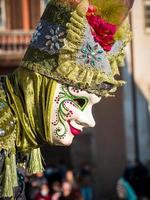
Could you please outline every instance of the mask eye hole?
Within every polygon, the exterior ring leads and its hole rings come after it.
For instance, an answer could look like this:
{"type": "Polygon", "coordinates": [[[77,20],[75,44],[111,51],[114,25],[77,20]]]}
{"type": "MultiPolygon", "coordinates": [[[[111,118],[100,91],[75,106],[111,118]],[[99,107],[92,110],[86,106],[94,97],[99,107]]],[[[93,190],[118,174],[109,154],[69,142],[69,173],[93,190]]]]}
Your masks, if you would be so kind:
{"type": "Polygon", "coordinates": [[[76,104],[82,109],[84,109],[87,104],[87,100],[83,98],[77,98],[73,99],[76,104]]]}

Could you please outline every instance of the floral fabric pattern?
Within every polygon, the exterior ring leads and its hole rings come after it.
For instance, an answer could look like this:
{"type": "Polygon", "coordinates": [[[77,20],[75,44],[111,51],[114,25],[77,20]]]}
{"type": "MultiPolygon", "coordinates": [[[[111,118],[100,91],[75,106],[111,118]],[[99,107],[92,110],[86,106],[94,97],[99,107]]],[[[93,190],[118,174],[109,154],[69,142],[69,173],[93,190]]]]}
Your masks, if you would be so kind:
{"type": "Polygon", "coordinates": [[[35,30],[35,32],[33,34],[31,42],[36,42],[37,41],[39,36],[41,36],[41,32],[40,32],[42,29],[42,25],[43,24],[39,23],[35,30]]]}
{"type": "Polygon", "coordinates": [[[60,49],[63,45],[63,40],[65,36],[65,31],[62,31],[60,27],[58,26],[59,27],[51,28],[50,32],[49,30],[49,35],[46,35],[45,38],[46,40],[45,47],[42,49],[45,50],[48,52],[54,53],[60,49]]]}
{"type": "Polygon", "coordinates": [[[77,60],[79,64],[88,65],[86,66],[91,66],[93,68],[99,69],[106,73],[106,74],[110,74],[111,72],[111,67],[109,61],[107,57],[107,52],[105,52],[105,51],[98,42],[95,42],[94,37],[92,35],[90,27],[87,21],[87,28],[86,28],[84,37],[83,42],[80,49],[78,54],[77,56],[77,60]]]}
{"type": "Polygon", "coordinates": [[[81,49],[82,55],[81,54],[80,59],[83,59],[85,64],[89,64],[93,66],[95,66],[96,62],[97,62],[101,61],[102,57],[101,56],[104,51],[99,49],[97,43],[96,45],[92,47],[91,45],[87,43],[86,47],[81,49]]]}
{"type": "Polygon", "coordinates": [[[33,38],[32,38],[30,46],[36,48],[40,49],[40,50],[48,52],[51,55],[58,53],[59,49],[64,45],[64,42],[63,41],[66,36],[66,28],[62,26],[58,25],[53,25],[47,22],[48,21],[41,20],[40,24],[37,27],[34,34],[33,33],[33,38]]]}

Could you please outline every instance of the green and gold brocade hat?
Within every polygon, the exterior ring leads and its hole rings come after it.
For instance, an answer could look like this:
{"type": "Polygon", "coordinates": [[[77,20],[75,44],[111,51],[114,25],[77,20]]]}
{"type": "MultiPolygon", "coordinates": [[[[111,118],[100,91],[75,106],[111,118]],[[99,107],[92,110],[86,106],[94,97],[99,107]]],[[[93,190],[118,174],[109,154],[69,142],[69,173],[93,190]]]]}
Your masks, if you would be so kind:
{"type": "Polygon", "coordinates": [[[92,93],[103,96],[111,95],[115,92],[117,87],[123,84],[123,81],[117,80],[114,77],[119,74],[118,67],[124,58],[124,49],[131,36],[128,26],[123,24],[123,21],[127,15],[132,5],[131,1],[125,0],[90,0],[92,1],[84,0],[51,0],[48,4],[34,33],[30,44],[25,55],[21,65],[24,67],[56,80],[61,83],[77,87],[92,93]]]}

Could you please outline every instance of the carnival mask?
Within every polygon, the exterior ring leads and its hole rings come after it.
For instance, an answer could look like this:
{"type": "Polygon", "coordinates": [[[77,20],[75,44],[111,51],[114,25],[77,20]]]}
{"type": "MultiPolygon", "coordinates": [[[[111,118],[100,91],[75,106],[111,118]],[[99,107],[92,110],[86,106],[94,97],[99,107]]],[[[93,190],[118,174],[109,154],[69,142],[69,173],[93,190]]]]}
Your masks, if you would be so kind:
{"type": "Polygon", "coordinates": [[[95,125],[95,121],[92,114],[92,106],[100,101],[101,98],[95,95],[96,94],[91,94],[85,91],[72,87],[68,87],[58,83],[55,90],[53,107],[51,115],[51,119],[50,123],[54,145],[69,145],[71,144],[74,137],[80,135],[83,130],[84,127],[94,127],[95,125]]]}

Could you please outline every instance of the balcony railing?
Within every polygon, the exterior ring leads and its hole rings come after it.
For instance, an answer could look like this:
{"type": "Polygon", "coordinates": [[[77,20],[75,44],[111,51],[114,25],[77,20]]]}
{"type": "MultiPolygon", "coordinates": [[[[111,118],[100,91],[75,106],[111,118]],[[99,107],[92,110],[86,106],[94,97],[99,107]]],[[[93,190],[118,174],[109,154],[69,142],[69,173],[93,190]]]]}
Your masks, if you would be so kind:
{"type": "Polygon", "coordinates": [[[17,31],[12,30],[14,31],[6,31],[0,32],[0,59],[16,59],[21,59],[21,55],[22,57],[31,39],[32,31],[26,32],[18,30],[17,31]]]}

